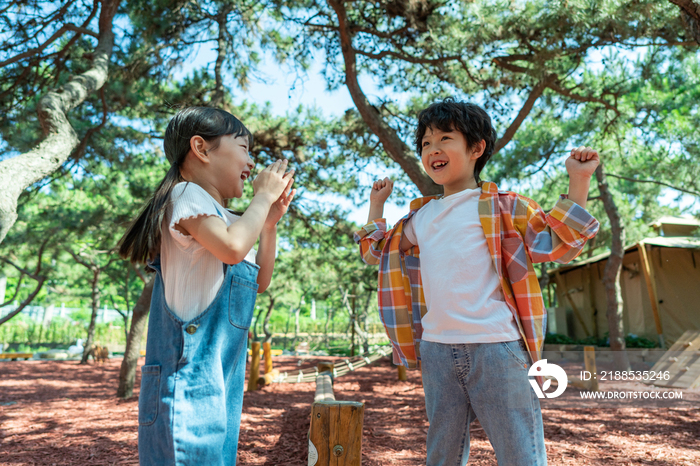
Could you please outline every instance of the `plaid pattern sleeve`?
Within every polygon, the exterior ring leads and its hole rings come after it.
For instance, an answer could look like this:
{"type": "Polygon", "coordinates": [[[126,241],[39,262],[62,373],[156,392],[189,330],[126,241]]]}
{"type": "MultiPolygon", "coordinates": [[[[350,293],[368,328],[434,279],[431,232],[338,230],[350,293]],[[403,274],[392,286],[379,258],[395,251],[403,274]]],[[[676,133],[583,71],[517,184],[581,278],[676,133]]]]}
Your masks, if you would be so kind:
{"type": "Polygon", "coordinates": [[[545,213],[539,205],[534,201],[518,195],[518,200],[515,204],[515,218],[516,228],[522,231],[525,246],[533,262],[537,263],[541,262],[554,261],[561,263],[567,263],[574,259],[581,253],[586,242],[597,234],[599,223],[588,211],[562,195],[549,213],[545,213]]]}
{"type": "MultiPolygon", "coordinates": [[[[378,296],[380,316],[387,335],[392,345],[394,363],[413,368],[417,366],[416,346],[413,323],[410,277],[407,272],[403,255],[400,250],[400,243],[402,236],[404,222],[410,215],[403,219],[392,229],[387,233],[385,219],[379,219],[369,223],[354,234],[354,238],[360,247],[360,251],[363,261],[370,265],[379,264],[378,281],[378,296]]],[[[416,270],[419,265],[415,264],[416,270]]]]}
{"type": "Polygon", "coordinates": [[[599,227],[597,220],[581,207],[564,197],[560,198],[551,212],[545,213],[536,202],[512,192],[499,192],[494,183],[484,183],[479,209],[482,223],[507,302],[513,311],[533,362],[539,360],[546,327],[546,309],[533,263],[549,261],[568,262],[580,254],[587,240],[595,236],[599,227]]]}
{"type": "Polygon", "coordinates": [[[380,263],[381,254],[385,244],[387,235],[388,237],[386,220],[382,218],[369,223],[358,231],[354,233],[354,241],[359,244],[362,260],[369,265],[376,265],[380,263]]]}
{"type": "Polygon", "coordinates": [[[424,205],[436,197],[427,197],[414,200],[411,204],[411,209],[408,215],[400,220],[394,228],[387,232],[385,219],[379,219],[366,225],[354,234],[355,241],[359,244],[362,257],[365,262],[372,265],[379,264],[378,279],[378,299],[380,316],[393,350],[393,363],[416,369],[419,358],[419,345],[422,334],[421,318],[426,312],[425,302],[420,274],[419,249],[416,245],[404,254],[401,250],[400,245],[405,223],[424,205]]]}

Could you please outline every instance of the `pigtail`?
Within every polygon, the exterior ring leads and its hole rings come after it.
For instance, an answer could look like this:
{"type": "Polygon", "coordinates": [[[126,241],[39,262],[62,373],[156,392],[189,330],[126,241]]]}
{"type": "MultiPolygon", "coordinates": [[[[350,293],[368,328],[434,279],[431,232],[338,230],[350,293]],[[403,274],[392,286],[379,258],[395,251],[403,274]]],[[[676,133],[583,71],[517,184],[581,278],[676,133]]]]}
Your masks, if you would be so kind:
{"type": "Polygon", "coordinates": [[[128,259],[133,263],[146,263],[154,259],[159,254],[162,234],[162,223],[169,203],[172,190],[177,183],[184,181],[181,176],[177,165],[172,165],[153,195],[139,214],[120,241],[119,248],[119,255],[124,259],[128,259]]]}

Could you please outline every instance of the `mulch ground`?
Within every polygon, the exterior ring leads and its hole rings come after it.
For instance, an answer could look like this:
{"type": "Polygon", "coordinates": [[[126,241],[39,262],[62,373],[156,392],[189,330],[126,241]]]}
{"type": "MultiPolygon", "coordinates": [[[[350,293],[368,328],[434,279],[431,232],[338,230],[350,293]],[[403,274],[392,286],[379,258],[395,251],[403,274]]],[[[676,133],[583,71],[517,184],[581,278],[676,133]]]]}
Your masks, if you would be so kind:
{"type": "MultiPolygon", "coordinates": [[[[137,396],[125,401],[115,399],[120,359],[111,359],[106,364],[81,366],[74,361],[30,361],[0,362],[0,465],[138,465],[137,438],[137,396]]],[[[547,452],[550,465],[700,465],[700,409],[695,408],[543,409],[547,452]]],[[[409,370],[407,382],[397,382],[396,369],[384,359],[369,368],[363,368],[336,380],[334,390],[337,400],[364,401],[363,466],[424,464],[427,426],[420,373],[409,370]]],[[[246,393],[242,419],[238,465],[307,465],[309,418],[315,385],[307,384],[275,384],[258,392],[246,393]]],[[[472,426],[470,465],[496,465],[495,456],[483,430],[477,424],[472,426]]],[[[332,361],[338,358],[276,357],[274,366],[283,371],[315,366],[319,360],[332,361]]]]}

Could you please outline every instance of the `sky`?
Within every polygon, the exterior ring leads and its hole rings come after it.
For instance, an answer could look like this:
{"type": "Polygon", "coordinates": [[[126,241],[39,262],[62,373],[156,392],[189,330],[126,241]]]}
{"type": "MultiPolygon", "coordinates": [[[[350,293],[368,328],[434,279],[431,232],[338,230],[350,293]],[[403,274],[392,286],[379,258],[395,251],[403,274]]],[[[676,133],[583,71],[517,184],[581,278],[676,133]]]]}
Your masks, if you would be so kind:
{"type": "MultiPolygon", "coordinates": [[[[324,57],[319,53],[310,70],[304,76],[279,66],[271,56],[265,56],[257,74],[263,79],[253,80],[245,91],[239,88],[230,76],[225,82],[233,96],[234,102],[239,103],[246,100],[260,104],[270,103],[273,113],[280,116],[293,112],[300,105],[317,107],[326,116],[340,116],[349,108],[355,107],[350,95],[345,85],[334,91],[327,90],[327,84],[321,73],[324,57]]],[[[359,205],[339,196],[328,195],[321,199],[341,206],[349,211],[349,219],[360,225],[366,224],[369,207],[368,201],[359,205]]],[[[174,76],[175,80],[183,77],[191,70],[209,63],[211,69],[216,58],[214,50],[202,47],[174,76]]],[[[393,204],[390,198],[385,207],[385,216],[391,225],[408,213],[408,206],[393,204]]],[[[359,80],[364,92],[371,101],[387,95],[367,76],[360,76],[359,80]]],[[[368,173],[360,178],[367,187],[367,201],[369,198],[369,190],[374,179],[384,178],[378,169],[375,173],[368,173]]],[[[401,97],[392,95],[395,100],[401,97]]]]}

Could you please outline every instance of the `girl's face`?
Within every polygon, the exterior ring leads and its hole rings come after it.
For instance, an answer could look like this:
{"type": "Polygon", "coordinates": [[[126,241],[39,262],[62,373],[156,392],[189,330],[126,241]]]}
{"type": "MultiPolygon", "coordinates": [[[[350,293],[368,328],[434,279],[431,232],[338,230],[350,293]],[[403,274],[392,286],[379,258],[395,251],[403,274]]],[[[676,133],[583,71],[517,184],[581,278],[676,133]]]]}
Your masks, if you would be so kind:
{"type": "Polygon", "coordinates": [[[226,135],[221,137],[219,147],[210,151],[211,156],[211,167],[214,176],[217,189],[224,199],[239,198],[243,196],[244,183],[251,176],[251,171],[254,167],[254,163],[249,154],[249,139],[245,136],[234,137],[233,135],[226,135]]]}

